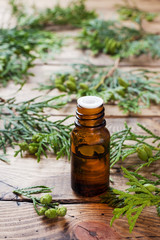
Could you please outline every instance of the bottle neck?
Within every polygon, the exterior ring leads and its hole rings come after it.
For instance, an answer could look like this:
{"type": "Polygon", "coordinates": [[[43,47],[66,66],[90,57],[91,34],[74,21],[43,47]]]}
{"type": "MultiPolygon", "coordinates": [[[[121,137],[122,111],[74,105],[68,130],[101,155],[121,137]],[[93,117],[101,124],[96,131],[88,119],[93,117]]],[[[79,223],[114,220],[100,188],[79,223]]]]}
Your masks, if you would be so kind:
{"type": "Polygon", "coordinates": [[[90,109],[88,108],[84,108],[79,105],[77,105],[76,117],[75,124],[76,126],[92,128],[93,127],[101,127],[106,125],[106,122],[104,118],[104,109],[103,105],[99,106],[100,107],[90,109]]]}

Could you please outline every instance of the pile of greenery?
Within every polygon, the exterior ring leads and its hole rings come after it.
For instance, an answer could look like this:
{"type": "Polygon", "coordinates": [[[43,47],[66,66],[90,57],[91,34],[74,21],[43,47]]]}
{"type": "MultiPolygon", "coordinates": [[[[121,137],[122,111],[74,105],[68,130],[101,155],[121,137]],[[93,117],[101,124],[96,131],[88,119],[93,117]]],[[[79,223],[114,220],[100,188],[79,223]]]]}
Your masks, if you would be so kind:
{"type": "Polygon", "coordinates": [[[29,15],[25,10],[23,4],[18,3],[14,0],[9,0],[11,6],[13,14],[17,17],[17,26],[13,29],[0,29],[0,85],[5,86],[7,85],[8,81],[13,80],[15,83],[22,84],[27,80],[28,76],[33,75],[29,70],[30,68],[34,66],[34,59],[39,58],[46,62],[46,58],[53,58],[55,53],[55,52],[59,51],[62,46],[63,39],[50,31],[42,30],[45,26],[56,24],[57,25],[72,25],[78,27],[82,24],[83,20],[88,20],[96,17],[95,12],[86,10],[85,4],[83,0],[79,0],[71,3],[65,8],[63,8],[57,5],[52,9],[46,9],[40,13],[36,9],[33,15],[29,15]]]}
{"type": "Polygon", "coordinates": [[[137,134],[133,132],[131,128],[125,122],[125,129],[114,133],[111,137],[111,145],[110,150],[111,158],[110,156],[111,166],[109,167],[113,167],[117,162],[122,161],[127,161],[128,157],[134,155],[133,163],[130,163],[130,168],[135,169],[135,171],[129,172],[126,168],[122,167],[123,172],[123,176],[129,180],[129,181],[125,184],[131,186],[124,191],[122,191],[112,188],[111,187],[106,194],[101,197],[103,202],[115,208],[113,212],[113,217],[111,221],[111,226],[114,221],[122,216],[126,216],[128,220],[129,228],[130,232],[132,232],[137,220],[144,208],[152,206],[156,206],[158,216],[160,216],[160,188],[158,187],[160,184],[160,175],[154,173],[150,173],[151,179],[145,177],[137,173],[140,170],[145,167],[150,167],[150,165],[160,160],[160,137],[144,126],[140,124],[137,125],[143,130],[145,134],[137,134]],[[136,157],[135,154],[138,156],[139,162],[137,165],[133,164],[136,157]],[[148,140],[152,140],[152,144],[148,144],[148,140]]]}
{"type": "Polygon", "coordinates": [[[51,75],[50,82],[49,84],[41,84],[38,90],[51,90],[55,88],[59,89],[61,91],[66,92],[69,94],[77,94],[77,97],[88,95],[95,95],[103,98],[105,103],[112,102],[116,102],[120,108],[124,113],[133,112],[135,113],[140,112],[141,108],[149,107],[151,102],[153,102],[157,104],[160,103],[160,84],[158,80],[160,76],[155,72],[147,70],[138,70],[122,71],[118,66],[118,60],[114,66],[104,67],[97,67],[94,65],[81,64],[77,64],[73,65],[72,71],[65,73],[58,72],[55,74],[51,75]]]}
{"type": "Polygon", "coordinates": [[[107,195],[102,196],[102,202],[106,203],[110,206],[114,207],[115,208],[113,212],[114,215],[111,221],[111,225],[112,225],[114,221],[122,216],[126,216],[128,220],[129,227],[129,231],[132,232],[138,218],[142,212],[144,208],[154,206],[156,207],[158,216],[160,217],[160,188],[156,186],[160,185],[160,175],[159,175],[152,173],[152,175],[156,177],[156,180],[151,180],[142,176],[143,175],[137,174],[138,173],[128,171],[127,169],[122,167],[123,173],[124,173],[124,177],[128,179],[129,180],[126,184],[130,186],[129,188],[124,191],[119,190],[111,188],[106,194],[107,195]]]}
{"type": "MultiPolygon", "coordinates": [[[[36,155],[38,163],[42,154],[43,154],[47,157],[46,150],[53,151],[57,155],[57,159],[64,156],[70,157],[70,139],[71,125],[65,125],[64,123],[70,116],[67,117],[62,120],[52,121],[48,120],[50,116],[42,112],[46,109],[58,109],[62,107],[66,104],[66,100],[62,100],[63,95],[56,97],[51,97],[47,100],[35,101],[39,99],[35,98],[23,102],[17,103],[16,102],[15,98],[7,99],[9,100],[0,99],[0,105],[1,119],[3,126],[0,130],[0,149],[2,149],[5,155],[8,146],[14,147],[15,144],[21,148],[15,152],[15,156],[26,151],[31,154],[36,155]]],[[[1,159],[5,161],[5,156],[1,156],[1,159]]]]}
{"type": "Polygon", "coordinates": [[[57,35],[50,32],[35,30],[27,29],[29,30],[20,30],[16,28],[12,29],[0,29],[0,85],[6,86],[9,80],[13,80],[15,83],[22,84],[24,83],[29,75],[34,75],[27,70],[34,66],[33,62],[36,58],[40,58],[45,61],[45,59],[49,57],[53,57],[56,51],[60,49],[62,45],[62,38],[58,37],[57,35]]]}
{"type": "Polygon", "coordinates": [[[89,22],[84,23],[83,28],[81,32],[78,36],[77,39],[79,43],[79,47],[82,49],[90,49],[94,56],[102,52],[106,54],[123,59],[123,58],[127,58],[131,56],[138,56],[142,54],[150,54],[154,58],[160,58],[160,35],[151,34],[147,33],[140,29],[131,28],[124,26],[118,21],[107,21],[96,19],[89,22]]]}
{"type": "Polygon", "coordinates": [[[157,13],[152,13],[141,10],[140,10],[135,6],[136,7],[130,6],[128,3],[127,5],[123,6],[125,5],[118,6],[117,12],[118,12],[120,19],[121,20],[128,20],[132,21],[136,23],[138,23],[138,26],[139,24],[141,29],[143,28],[142,23],[143,20],[145,20],[149,22],[153,21],[158,15],[157,13]]]}
{"type": "Polygon", "coordinates": [[[154,162],[160,160],[160,136],[157,135],[142,125],[140,124],[136,124],[139,126],[140,130],[143,130],[145,134],[142,135],[134,133],[131,128],[125,122],[125,127],[122,131],[116,132],[111,136],[111,141],[110,150],[111,148],[110,157],[110,161],[111,165],[110,166],[112,167],[118,162],[121,160],[124,161],[127,157],[136,153],[139,159],[139,162],[137,166],[136,172],[143,168],[147,166],[148,167],[154,162]],[[147,140],[151,139],[153,144],[149,144],[147,140]]]}
{"type": "Polygon", "coordinates": [[[97,17],[97,14],[93,11],[88,11],[86,8],[85,4],[85,0],[79,0],[73,1],[65,8],[61,7],[58,3],[55,7],[51,8],[47,8],[42,11],[37,10],[39,9],[34,8],[32,9],[33,13],[29,14],[22,3],[18,4],[15,0],[10,0],[10,4],[12,8],[12,13],[16,16],[17,20],[17,25],[22,27],[33,28],[42,28],[52,25],[50,26],[57,25],[69,25],[75,27],[81,27],[83,21],[86,20],[86,21],[97,17]]]}

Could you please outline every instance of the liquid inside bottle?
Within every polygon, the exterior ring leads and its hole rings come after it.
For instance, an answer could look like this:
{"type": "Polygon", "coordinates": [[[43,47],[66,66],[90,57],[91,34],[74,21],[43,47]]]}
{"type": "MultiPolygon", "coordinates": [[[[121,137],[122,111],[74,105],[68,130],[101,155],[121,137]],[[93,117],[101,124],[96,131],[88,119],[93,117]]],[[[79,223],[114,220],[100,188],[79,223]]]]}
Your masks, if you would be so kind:
{"type": "Polygon", "coordinates": [[[77,110],[76,115],[75,127],[72,132],[71,137],[71,185],[73,190],[77,193],[84,196],[92,196],[97,195],[107,190],[109,183],[109,152],[110,136],[109,132],[105,126],[106,122],[104,118],[104,110],[103,103],[102,99],[94,96],[86,96],[88,97],[83,97],[78,100],[77,110]]]}

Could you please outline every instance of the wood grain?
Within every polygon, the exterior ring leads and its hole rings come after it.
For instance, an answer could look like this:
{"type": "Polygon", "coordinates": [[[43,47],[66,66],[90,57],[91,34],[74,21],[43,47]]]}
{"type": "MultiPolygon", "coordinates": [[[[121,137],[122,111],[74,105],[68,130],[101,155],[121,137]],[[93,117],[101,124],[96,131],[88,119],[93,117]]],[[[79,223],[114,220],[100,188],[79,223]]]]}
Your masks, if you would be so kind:
{"type": "MultiPolygon", "coordinates": [[[[48,84],[48,81],[51,74],[54,73],[61,71],[64,72],[71,70],[71,66],[67,65],[57,65],[59,66],[53,65],[43,65],[41,66],[35,66],[32,71],[35,75],[34,77],[30,77],[26,84],[23,86],[22,91],[18,91],[19,87],[19,85],[15,85],[13,82],[9,82],[8,86],[5,88],[0,88],[0,97],[6,99],[17,96],[16,97],[16,102],[25,101],[31,99],[31,97],[43,96],[46,97],[50,96],[51,97],[59,95],[64,93],[60,92],[56,89],[55,89],[51,91],[39,91],[35,89],[38,88],[40,83],[44,83],[48,84]]],[[[160,115],[160,105],[156,105],[152,104],[149,108],[146,108],[142,109],[140,113],[130,113],[124,114],[122,110],[120,110],[118,106],[115,104],[105,104],[105,113],[106,117],[141,117],[159,117],[160,115]]],[[[58,116],[74,115],[76,110],[76,98],[74,95],[71,97],[72,101],[60,110],[49,110],[48,113],[51,114],[58,116]]],[[[121,69],[125,71],[133,70],[137,70],[139,68],[133,67],[122,67],[121,69]]],[[[150,70],[154,71],[154,70],[160,73],[160,68],[143,68],[150,70]]],[[[156,80],[159,82],[159,79],[156,80]]]]}
{"type": "MultiPolygon", "coordinates": [[[[41,163],[37,163],[36,158],[34,158],[30,155],[24,155],[24,159],[19,156],[15,158],[13,157],[14,153],[14,149],[9,149],[8,154],[9,154],[8,158],[11,162],[10,165],[0,161],[0,198],[4,200],[8,200],[15,199],[15,197],[12,193],[13,190],[18,187],[20,188],[25,187],[37,185],[46,185],[51,187],[55,186],[53,193],[54,199],[59,200],[62,202],[74,201],[79,202],[89,201],[96,202],[98,198],[85,198],[75,195],[72,190],[70,186],[70,162],[64,159],[57,160],[53,153],[48,153],[48,158],[46,159],[43,155],[40,162],[41,163]]],[[[131,119],[133,118],[121,119],[116,118],[107,120],[107,126],[111,133],[124,129],[124,122],[126,121],[132,127],[134,132],[141,134],[145,134],[137,125],[137,118],[131,119]]],[[[122,174],[119,169],[122,163],[118,163],[111,172],[111,176],[114,181],[113,188],[119,188],[124,189],[126,180],[122,178],[122,174]]],[[[139,122],[143,124],[157,134],[159,134],[160,124],[160,118],[154,118],[150,119],[146,118],[139,118],[139,122]]],[[[130,158],[125,162],[124,161],[123,166],[127,167],[131,165],[137,164],[139,160],[136,155],[130,158]]],[[[159,172],[158,161],[149,168],[145,168],[145,173],[144,175],[148,177],[148,174],[151,170],[157,173],[159,172]]]]}
{"type": "MultiPolygon", "coordinates": [[[[147,240],[160,240],[160,222],[156,212],[155,208],[146,208],[140,216],[131,235],[128,230],[128,224],[126,218],[116,220],[112,228],[109,225],[112,216],[112,209],[105,204],[101,204],[99,196],[88,198],[76,195],[72,190],[70,186],[70,162],[65,159],[61,159],[57,160],[53,153],[48,153],[48,158],[42,157],[40,163],[36,163],[36,158],[30,155],[25,155],[23,159],[19,156],[14,158],[14,150],[9,148],[8,151],[8,157],[10,160],[10,165],[0,161],[0,239],[25,240],[98,240],[138,239],[147,240]],[[69,209],[65,218],[60,218],[54,221],[39,217],[34,210],[33,205],[25,198],[16,197],[12,192],[17,187],[21,188],[40,184],[54,187],[52,195],[54,200],[64,204],[69,209]]],[[[24,86],[21,91],[17,92],[20,87],[12,82],[5,88],[0,88],[0,97],[7,98],[16,97],[17,101],[24,101],[39,95],[48,96],[53,96],[61,94],[58,90],[40,92],[32,89],[37,87],[39,83],[47,83],[49,77],[52,72],[61,71],[63,72],[70,69],[69,64],[76,63],[83,63],[88,61],[98,66],[105,66],[114,64],[114,59],[101,53],[97,58],[93,57],[90,51],[82,51],[77,48],[77,43],[72,39],[68,39],[65,45],[60,53],[56,54],[54,59],[49,61],[45,64],[38,60],[35,61],[35,67],[29,70],[36,75],[30,78],[24,86]]],[[[111,134],[124,128],[124,122],[132,126],[134,131],[140,134],[144,133],[141,129],[137,127],[137,122],[139,122],[152,130],[155,134],[160,134],[160,106],[153,105],[148,109],[143,109],[141,114],[124,115],[116,105],[105,105],[105,111],[107,126],[111,134]]],[[[88,9],[94,9],[99,13],[101,18],[108,19],[118,19],[115,4],[123,3],[123,1],[115,0],[110,1],[102,0],[87,0],[86,4],[88,9]]],[[[142,67],[160,72],[160,60],[153,59],[148,55],[143,55],[138,58],[134,57],[121,61],[120,66],[122,70],[129,70],[142,67]]],[[[61,119],[71,114],[75,115],[76,105],[75,97],[73,101],[66,105],[63,109],[59,110],[45,111],[51,116],[50,119],[55,120],[61,119]]],[[[111,169],[110,174],[113,180],[110,186],[120,189],[126,189],[126,179],[122,177],[122,173],[120,167],[122,163],[120,162],[111,169]]],[[[15,19],[10,16],[11,10],[8,5],[7,1],[0,0],[0,19],[3,27],[7,27],[9,22],[11,28],[15,23],[15,19]]],[[[153,12],[160,12],[160,7],[159,0],[133,0],[140,9],[153,12]]],[[[34,3],[38,8],[51,7],[58,2],[55,0],[28,0],[26,5],[30,6],[34,3]]],[[[143,21],[143,27],[150,32],[159,32],[160,16],[154,22],[150,23],[143,21]]],[[[63,36],[68,35],[73,37],[77,35],[80,30],[73,30],[59,28],[57,33],[63,36]]],[[[150,177],[150,172],[153,171],[159,174],[159,164],[158,162],[143,171],[143,176],[150,177]]],[[[135,156],[129,158],[123,164],[126,168],[132,164],[137,164],[139,159],[135,156]]],[[[64,6],[68,5],[69,0],[60,0],[60,4],[64,6]]],[[[74,123],[75,116],[65,122],[67,123],[74,123]]]]}
{"type": "Polygon", "coordinates": [[[112,209],[105,204],[68,204],[64,205],[68,208],[67,215],[63,218],[59,218],[55,220],[49,220],[43,217],[39,217],[34,210],[32,203],[22,203],[18,204],[18,206],[16,202],[12,202],[0,201],[0,239],[12,239],[16,240],[21,239],[30,240],[37,239],[41,240],[43,239],[47,240],[51,239],[58,240],[77,240],[77,238],[75,238],[75,234],[79,236],[79,231],[81,231],[81,236],[86,236],[89,238],[78,238],[78,240],[90,240],[100,239],[104,240],[108,239],[104,237],[107,231],[115,237],[109,239],[114,240],[123,239],[146,239],[144,240],[154,239],[158,240],[160,236],[160,225],[159,218],[156,214],[155,208],[149,211],[146,209],[139,218],[136,225],[135,229],[133,230],[132,234],[128,233],[128,224],[126,218],[120,219],[115,221],[112,228],[110,228],[109,224],[112,217],[112,209]],[[104,230],[104,235],[99,238],[100,230],[104,230]],[[97,239],[93,236],[97,234],[97,239]],[[77,231],[77,227],[79,229],[78,234],[77,231]]]}

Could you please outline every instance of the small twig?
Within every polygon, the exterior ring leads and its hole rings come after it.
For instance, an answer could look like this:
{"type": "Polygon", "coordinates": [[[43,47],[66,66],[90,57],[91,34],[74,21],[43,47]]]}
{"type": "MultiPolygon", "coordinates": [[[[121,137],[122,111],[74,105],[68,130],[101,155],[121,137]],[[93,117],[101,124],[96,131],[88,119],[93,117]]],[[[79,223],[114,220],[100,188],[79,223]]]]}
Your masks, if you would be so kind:
{"type": "Polygon", "coordinates": [[[115,71],[118,67],[120,60],[120,58],[116,59],[114,66],[108,71],[108,72],[101,80],[94,88],[96,91],[103,83],[104,85],[104,82],[105,80],[113,75],[115,71]]]}

